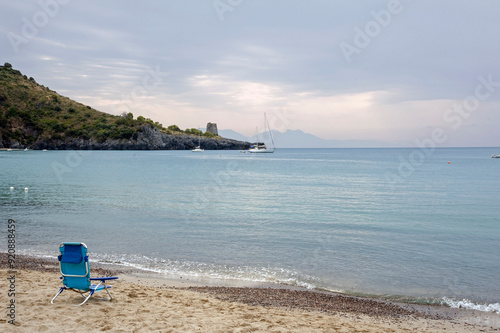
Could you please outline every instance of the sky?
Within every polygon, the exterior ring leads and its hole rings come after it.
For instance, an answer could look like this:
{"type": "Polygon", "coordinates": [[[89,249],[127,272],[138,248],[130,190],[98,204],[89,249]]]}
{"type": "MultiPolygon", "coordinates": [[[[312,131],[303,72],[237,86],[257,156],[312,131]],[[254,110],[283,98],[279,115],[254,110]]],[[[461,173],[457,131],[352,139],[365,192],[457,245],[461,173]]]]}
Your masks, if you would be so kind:
{"type": "Polygon", "coordinates": [[[182,128],[203,128],[207,122],[216,122],[219,129],[231,129],[250,137],[263,128],[265,112],[271,128],[281,132],[298,129],[328,140],[370,140],[411,147],[428,144],[438,146],[500,146],[500,1],[488,0],[355,1],[315,0],[180,0],[176,1],[44,0],[34,1],[0,0],[0,63],[8,62],[27,76],[63,95],[101,111],[117,115],[128,111],[158,121],[166,127],[173,124],[182,128]]]}

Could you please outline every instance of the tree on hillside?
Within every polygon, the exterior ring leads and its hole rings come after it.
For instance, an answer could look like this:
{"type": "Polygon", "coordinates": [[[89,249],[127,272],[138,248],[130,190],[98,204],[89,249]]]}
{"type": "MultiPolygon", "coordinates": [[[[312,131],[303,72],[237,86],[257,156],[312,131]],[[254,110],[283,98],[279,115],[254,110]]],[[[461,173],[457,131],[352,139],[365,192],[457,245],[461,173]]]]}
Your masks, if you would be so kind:
{"type": "Polygon", "coordinates": [[[168,130],[175,132],[182,132],[182,130],[176,125],[170,125],[169,127],[168,125],[168,130]]]}
{"type": "Polygon", "coordinates": [[[127,120],[133,120],[133,114],[131,112],[125,113],[127,112],[123,112],[121,115],[121,117],[122,117],[127,120]]]}
{"type": "Polygon", "coordinates": [[[201,135],[202,133],[202,131],[195,128],[190,128],[192,129],[186,129],[184,132],[187,134],[197,135],[201,135]]]}

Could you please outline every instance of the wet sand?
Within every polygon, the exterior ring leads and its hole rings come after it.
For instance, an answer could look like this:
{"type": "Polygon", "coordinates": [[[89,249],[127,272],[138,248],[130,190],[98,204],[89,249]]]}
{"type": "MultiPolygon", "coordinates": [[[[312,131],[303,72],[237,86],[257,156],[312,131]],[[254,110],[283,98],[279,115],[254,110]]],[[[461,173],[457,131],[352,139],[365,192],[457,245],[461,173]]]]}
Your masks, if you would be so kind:
{"type": "MultiPolygon", "coordinates": [[[[52,305],[50,301],[61,285],[56,260],[16,256],[15,279],[15,326],[8,323],[7,306],[12,298],[8,296],[6,283],[0,299],[5,314],[0,317],[0,332],[61,332],[99,331],[122,332],[358,332],[500,332],[498,315],[441,307],[422,307],[331,293],[319,292],[277,286],[261,288],[249,287],[205,286],[180,280],[174,281],[153,277],[145,277],[137,273],[127,272],[95,265],[91,268],[93,276],[116,275],[121,279],[113,281],[111,292],[114,298],[111,302],[101,301],[94,297],[81,307],[72,307],[83,300],[79,294],[65,290],[52,305]]],[[[2,282],[13,274],[8,272],[6,254],[0,254],[0,268],[2,282]]]]}

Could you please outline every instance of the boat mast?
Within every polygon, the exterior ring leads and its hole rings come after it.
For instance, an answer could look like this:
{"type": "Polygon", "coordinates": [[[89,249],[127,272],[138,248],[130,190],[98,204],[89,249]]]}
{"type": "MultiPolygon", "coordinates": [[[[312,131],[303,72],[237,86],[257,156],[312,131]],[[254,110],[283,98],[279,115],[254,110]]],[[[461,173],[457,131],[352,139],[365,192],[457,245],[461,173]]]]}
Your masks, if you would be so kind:
{"type": "Polygon", "coordinates": [[[275,148],[275,146],[271,130],[270,129],[267,119],[266,113],[264,113],[265,121],[269,134],[270,137],[273,145],[273,148],[275,148]]]}

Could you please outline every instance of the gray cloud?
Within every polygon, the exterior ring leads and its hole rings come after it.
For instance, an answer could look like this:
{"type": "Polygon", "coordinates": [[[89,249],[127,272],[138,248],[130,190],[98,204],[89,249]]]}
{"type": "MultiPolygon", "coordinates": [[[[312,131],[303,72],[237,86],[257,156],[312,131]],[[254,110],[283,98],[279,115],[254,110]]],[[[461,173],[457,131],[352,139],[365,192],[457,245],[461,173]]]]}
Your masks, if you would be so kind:
{"type": "MultiPolygon", "coordinates": [[[[500,82],[498,62],[500,54],[500,24],[496,16],[500,8],[500,3],[492,1],[328,1],[242,1],[223,14],[223,21],[213,5],[215,1],[92,1],[68,0],[14,1],[2,0],[0,13],[1,57],[41,83],[68,96],[110,113],[139,87],[150,67],[169,74],[131,102],[135,114],[153,118],[165,124],[178,123],[183,127],[194,127],[205,121],[222,122],[221,127],[250,132],[255,128],[247,124],[259,114],[287,107],[295,117],[288,125],[290,129],[299,128],[328,139],[381,139],[399,143],[411,143],[416,137],[428,135],[427,126],[449,128],[452,124],[442,119],[446,109],[473,94],[480,75],[500,82]],[[357,49],[348,58],[340,45],[348,45],[357,49]],[[22,42],[13,45],[12,35],[21,36],[22,42]]],[[[497,114],[500,101],[500,87],[463,121],[463,127],[453,130],[447,145],[466,145],[470,142],[481,145],[500,145],[499,139],[489,132],[500,124],[497,114]]]]}

